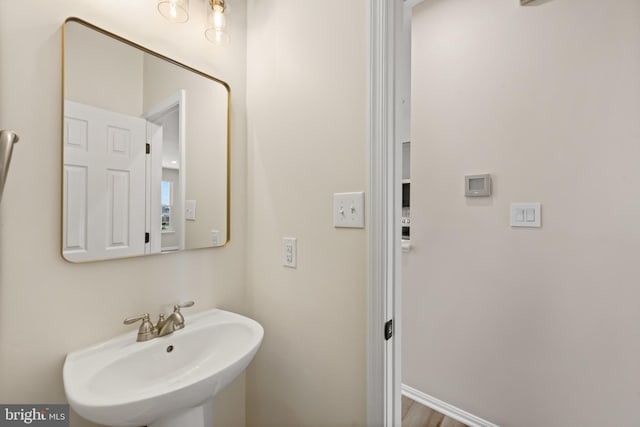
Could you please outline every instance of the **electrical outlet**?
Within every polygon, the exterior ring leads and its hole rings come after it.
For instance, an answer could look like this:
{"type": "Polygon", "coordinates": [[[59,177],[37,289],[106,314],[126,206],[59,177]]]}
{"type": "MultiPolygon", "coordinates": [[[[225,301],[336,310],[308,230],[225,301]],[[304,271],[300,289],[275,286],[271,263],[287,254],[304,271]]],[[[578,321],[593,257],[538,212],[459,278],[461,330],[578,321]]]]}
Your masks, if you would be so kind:
{"type": "Polygon", "coordinates": [[[282,260],[283,266],[293,268],[297,268],[297,239],[290,237],[283,237],[282,242],[282,260]]]}
{"type": "Polygon", "coordinates": [[[217,230],[211,230],[211,243],[213,246],[217,246],[220,245],[220,232],[217,230]]]}
{"type": "Polygon", "coordinates": [[[196,201],[194,200],[185,200],[185,220],[195,221],[196,219],[196,201]]]}

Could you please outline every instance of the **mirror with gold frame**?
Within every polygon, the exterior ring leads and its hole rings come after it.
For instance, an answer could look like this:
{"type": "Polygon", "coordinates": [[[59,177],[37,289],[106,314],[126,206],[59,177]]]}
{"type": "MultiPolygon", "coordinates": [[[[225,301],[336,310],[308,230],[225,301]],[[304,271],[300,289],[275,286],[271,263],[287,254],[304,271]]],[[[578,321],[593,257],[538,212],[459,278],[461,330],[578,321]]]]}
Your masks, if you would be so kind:
{"type": "Polygon", "coordinates": [[[161,55],[77,18],[68,18],[63,25],[63,130],[62,255],[67,261],[80,262],[147,255],[226,245],[230,237],[229,199],[230,195],[230,89],[227,83],[161,55]]]}

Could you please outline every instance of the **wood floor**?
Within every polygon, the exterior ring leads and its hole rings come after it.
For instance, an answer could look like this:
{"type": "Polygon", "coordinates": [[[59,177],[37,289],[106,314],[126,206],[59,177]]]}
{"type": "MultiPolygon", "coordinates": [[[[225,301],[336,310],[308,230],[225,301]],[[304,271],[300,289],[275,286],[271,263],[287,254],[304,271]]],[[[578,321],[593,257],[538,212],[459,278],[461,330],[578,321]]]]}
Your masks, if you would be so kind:
{"type": "Polygon", "coordinates": [[[443,415],[404,396],[402,396],[402,427],[467,427],[466,425],[443,415]]]}

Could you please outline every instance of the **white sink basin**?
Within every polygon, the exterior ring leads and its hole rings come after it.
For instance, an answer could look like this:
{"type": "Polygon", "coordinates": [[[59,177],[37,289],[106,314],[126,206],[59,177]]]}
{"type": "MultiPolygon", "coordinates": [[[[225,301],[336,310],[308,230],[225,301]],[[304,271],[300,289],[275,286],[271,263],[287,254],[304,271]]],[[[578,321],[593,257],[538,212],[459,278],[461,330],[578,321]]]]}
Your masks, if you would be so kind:
{"type": "Polygon", "coordinates": [[[198,426],[204,410],[202,406],[245,370],[260,346],[264,333],[261,325],[249,318],[233,313],[215,309],[185,317],[185,327],[173,334],[143,342],[136,342],[136,330],[92,347],[68,354],[64,363],[63,374],[65,392],[71,407],[81,416],[95,423],[113,426],[198,426]]]}

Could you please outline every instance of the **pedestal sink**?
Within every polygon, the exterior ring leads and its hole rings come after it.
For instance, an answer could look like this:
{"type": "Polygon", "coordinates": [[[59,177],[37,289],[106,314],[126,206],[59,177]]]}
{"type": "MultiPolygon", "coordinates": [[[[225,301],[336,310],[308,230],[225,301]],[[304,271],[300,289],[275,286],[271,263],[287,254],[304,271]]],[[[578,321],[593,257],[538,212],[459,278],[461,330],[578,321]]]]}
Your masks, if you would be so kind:
{"type": "Polygon", "coordinates": [[[205,407],[217,393],[242,373],[253,358],[261,343],[264,331],[261,325],[249,318],[230,312],[215,309],[185,317],[185,328],[169,335],[144,342],[136,342],[136,330],[89,348],[68,354],[64,363],[63,374],[65,392],[71,407],[81,416],[93,422],[109,426],[190,427],[205,427],[205,407]]]}

